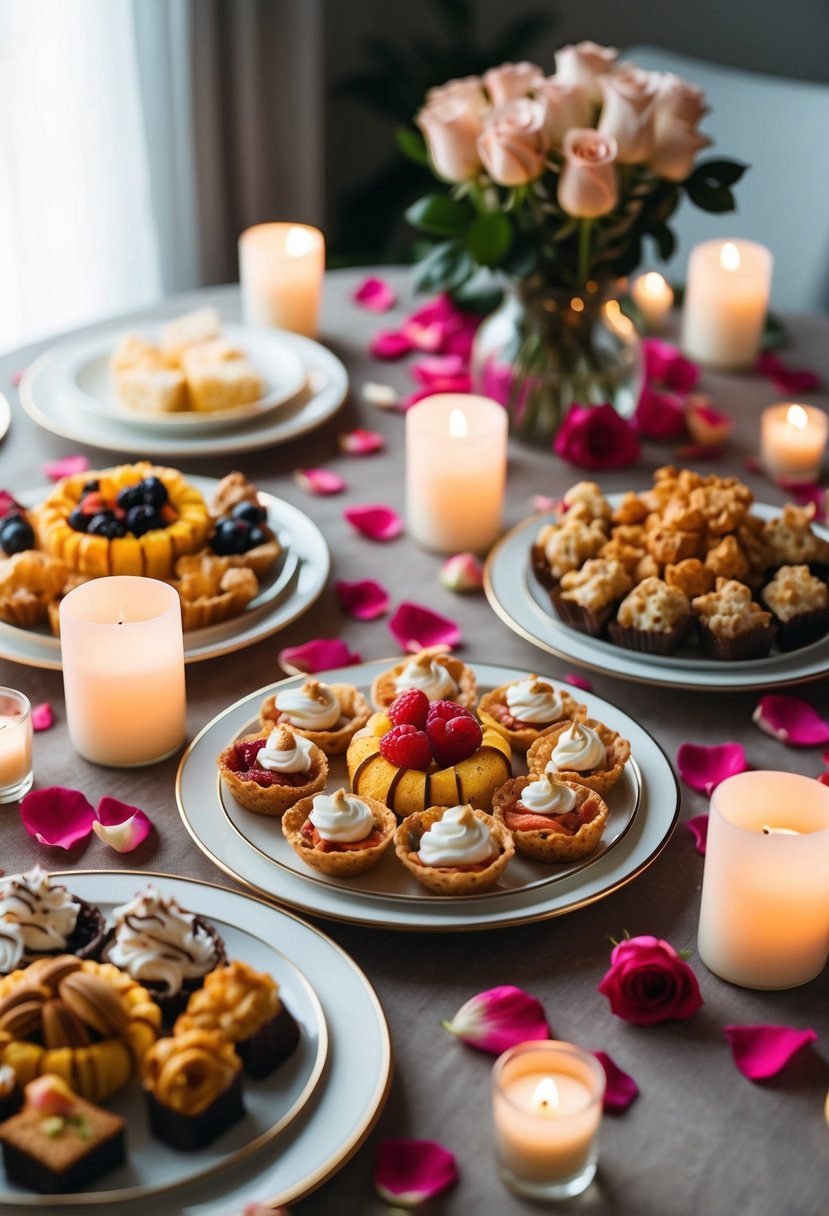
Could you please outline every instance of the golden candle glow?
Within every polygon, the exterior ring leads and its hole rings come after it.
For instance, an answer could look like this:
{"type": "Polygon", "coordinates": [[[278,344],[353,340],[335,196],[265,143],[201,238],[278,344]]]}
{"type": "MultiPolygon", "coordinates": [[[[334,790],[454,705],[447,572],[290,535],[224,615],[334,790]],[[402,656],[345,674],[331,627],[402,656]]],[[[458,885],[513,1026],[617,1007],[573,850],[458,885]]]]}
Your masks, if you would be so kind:
{"type": "Polygon", "coordinates": [[[741,263],[741,257],[738,247],[732,242],[726,242],[722,247],[720,254],[720,262],[722,266],[726,271],[733,272],[739,270],[741,263]]]}
{"type": "Polygon", "coordinates": [[[804,430],[808,425],[808,416],[804,408],[799,404],[790,405],[787,411],[786,418],[788,424],[798,430],[804,430]]]}
{"type": "Polygon", "coordinates": [[[534,1096],[534,1103],[539,1112],[547,1112],[551,1110],[557,1110],[560,1104],[559,1091],[557,1086],[552,1077],[544,1077],[537,1085],[534,1096]]]}
{"type": "Polygon", "coordinates": [[[767,407],[763,412],[761,420],[761,460],[764,467],[773,477],[810,483],[818,481],[825,448],[829,437],[829,416],[819,408],[798,403],[784,403],[767,407]]]}
{"type": "Polygon", "coordinates": [[[449,417],[449,433],[452,438],[465,438],[468,434],[468,423],[465,415],[461,409],[453,409],[449,417]]]}

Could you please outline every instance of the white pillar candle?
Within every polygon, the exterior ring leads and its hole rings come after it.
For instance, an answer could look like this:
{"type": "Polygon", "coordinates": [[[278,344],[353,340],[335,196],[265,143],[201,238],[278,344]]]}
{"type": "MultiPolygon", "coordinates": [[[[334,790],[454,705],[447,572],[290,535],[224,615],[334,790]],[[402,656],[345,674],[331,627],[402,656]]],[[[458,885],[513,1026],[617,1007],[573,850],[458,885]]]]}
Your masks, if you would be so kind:
{"type": "Polygon", "coordinates": [[[768,473],[774,477],[810,483],[819,481],[822,461],[829,436],[829,415],[817,408],[796,403],[785,403],[771,406],[763,411],[761,422],[761,461],[768,473]]]}
{"type": "Polygon", "coordinates": [[[682,348],[688,357],[705,365],[725,370],[738,370],[752,367],[758,353],[768,306],[773,262],[771,252],[762,245],[747,241],[711,241],[696,246],[690,255],[683,313],[682,348]]]}
{"type": "Polygon", "coordinates": [[[32,763],[32,723],[30,702],[23,694],[9,688],[0,687],[0,804],[19,800],[31,787],[33,782],[32,763]]]}
{"type": "Polygon", "coordinates": [[[283,223],[269,223],[255,226],[243,232],[239,240],[239,255],[243,318],[247,324],[278,327],[310,337],[316,337],[325,263],[324,237],[320,231],[307,225],[283,223]]]}
{"type": "Polygon", "coordinates": [[[814,779],[793,773],[751,771],[729,778],[716,788],[711,800],[703,882],[698,942],[700,958],[711,971],[734,984],[757,989],[783,989],[802,985],[821,973],[829,953],[829,788],[814,779]]]}
{"type": "Polygon", "coordinates": [[[175,752],[185,739],[185,676],[180,601],[175,589],[158,580],[128,576],[93,579],[71,591],[60,603],[61,648],[67,721],[71,742],[77,752],[88,760],[102,765],[126,767],[150,764],[175,752]]]}
{"type": "Polygon", "coordinates": [[[605,1080],[604,1071],[595,1056],[563,1041],[524,1042],[504,1053],[495,1064],[492,1075],[494,1136],[496,1155],[502,1179],[514,1191],[534,1198],[563,1198],[581,1193],[595,1176],[605,1080]]]}
{"type": "Polygon", "coordinates": [[[486,397],[462,394],[440,394],[422,400],[408,411],[406,418],[406,471],[408,527],[413,538],[424,547],[444,553],[487,550],[501,533],[507,454],[507,413],[503,407],[486,397]]]}
{"type": "Polygon", "coordinates": [[[663,276],[657,272],[651,271],[638,276],[633,283],[631,290],[632,297],[638,308],[648,333],[660,333],[663,329],[674,300],[674,292],[663,276]]]}

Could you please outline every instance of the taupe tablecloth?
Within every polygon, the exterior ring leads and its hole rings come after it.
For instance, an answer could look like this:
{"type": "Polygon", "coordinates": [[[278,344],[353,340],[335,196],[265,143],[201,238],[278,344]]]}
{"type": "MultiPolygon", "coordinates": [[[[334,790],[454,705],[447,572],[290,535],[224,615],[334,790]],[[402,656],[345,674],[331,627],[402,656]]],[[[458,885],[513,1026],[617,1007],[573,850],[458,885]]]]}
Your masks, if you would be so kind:
{"type": "MultiPolygon", "coordinates": [[[[373,1137],[335,1178],[296,1207],[305,1216],[386,1211],[370,1189],[376,1139],[395,1135],[441,1140],[458,1155],[462,1181],[432,1211],[460,1216],[517,1213],[537,1210],[503,1190],[494,1169],[489,1123],[489,1058],[454,1041],[439,1027],[469,996],[497,984],[519,984],[543,1000],[557,1037],[607,1051],[638,1081],[642,1096],[623,1117],[605,1119],[598,1178],[588,1193],[562,1210],[598,1216],[817,1216],[827,1210],[829,1133],[822,1114],[829,1078],[827,975],[796,991],[766,994],[740,990],[717,979],[694,957],[703,861],[682,825],[653,866],[631,884],[589,908],[545,923],[482,934],[414,935],[325,923],[321,926],[365,968],[385,1008],[394,1040],[396,1074],[390,1098],[373,1137]],[[663,936],[678,949],[689,949],[706,1004],[692,1020],[644,1029],[614,1018],[596,987],[607,966],[611,938],[625,931],[663,936]],[[804,1053],[779,1079],[755,1086],[738,1074],[720,1028],[729,1022],[812,1026],[822,1036],[815,1052],[804,1053]]],[[[383,318],[358,309],[349,299],[359,275],[341,271],[327,276],[322,336],[348,365],[352,393],[342,413],[312,435],[261,453],[208,461],[174,461],[186,471],[218,477],[237,466],[262,487],[298,505],[322,527],[333,555],[333,578],[379,577],[394,598],[424,602],[462,623],[466,660],[504,663],[561,677],[574,666],[542,654],[498,622],[482,596],[455,597],[437,582],[438,561],[404,537],[386,546],[353,535],[340,516],[346,504],[379,501],[403,510],[404,418],[365,406],[359,390],[368,379],[411,389],[406,363],[380,364],[367,357],[368,338],[377,328],[393,325],[412,305],[404,272],[390,275],[402,295],[397,310],[383,318]],[[339,471],[349,484],[342,496],[310,499],[291,478],[295,467],[323,464],[339,471]],[[361,460],[337,454],[336,435],[359,425],[382,431],[388,450],[361,460]]],[[[228,881],[195,847],[178,821],[173,794],[176,759],[146,770],[106,771],[87,764],[72,753],[64,724],[61,675],[0,661],[0,681],[54,704],[57,721],[52,732],[35,737],[36,782],[82,788],[93,802],[104,793],[147,808],[160,831],[156,842],[122,858],[94,841],[72,852],[67,863],[82,868],[138,866],[216,881],[228,881]]],[[[710,743],[734,738],[744,744],[752,766],[820,773],[820,749],[789,750],[751,725],[758,694],[679,692],[592,675],[595,691],[620,705],[653,732],[673,762],[682,740],[710,743]]],[[[313,637],[340,635],[366,659],[388,656],[395,648],[383,619],[365,624],[342,617],[330,587],[310,612],[282,633],[243,651],[187,668],[188,728],[191,736],[228,704],[279,675],[277,650],[313,637]]],[[[0,485],[17,492],[43,484],[43,463],[76,448],[36,428],[19,408],[9,377],[43,349],[33,346],[0,360],[0,387],[13,401],[13,427],[0,448],[0,485]]],[[[739,420],[723,469],[743,475],[761,500],[781,504],[782,495],[761,476],[746,474],[742,460],[756,449],[761,409],[782,395],[764,378],[705,375],[700,386],[739,420]]],[[[511,444],[506,526],[529,514],[531,494],[560,494],[580,475],[543,450],[511,444]]],[[[817,367],[829,378],[829,320],[791,317],[792,361],[817,367]]],[[[0,863],[8,872],[44,860],[44,852],[23,833],[15,805],[0,809],[0,863]]],[[[649,445],[640,466],[601,476],[606,491],[645,487],[652,469],[672,459],[671,447],[649,445]]],[[[238,313],[237,290],[222,288],[183,299],[182,305],[213,300],[229,319],[238,313]]],[[[683,787],[682,821],[706,810],[704,798],[683,787]]],[[[829,708],[825,681],[802,690],[825,715],[829,708]]],[[[88,450],[93,465],[119,460],[111,453],[88,450]]]]}

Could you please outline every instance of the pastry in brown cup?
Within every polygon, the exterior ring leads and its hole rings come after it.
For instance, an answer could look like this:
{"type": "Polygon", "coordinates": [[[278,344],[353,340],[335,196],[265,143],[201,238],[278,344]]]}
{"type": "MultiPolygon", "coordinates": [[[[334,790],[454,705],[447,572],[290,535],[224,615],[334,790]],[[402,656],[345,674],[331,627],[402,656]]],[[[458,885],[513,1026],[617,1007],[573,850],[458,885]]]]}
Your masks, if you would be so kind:
{"type": "Polygon", "coordinates": [[[329,684],[310,678],[301,686],[282,689],[264,699],[259,710],[260,723],[266,732],[278,725],[288,725],[295,733],[309,739],[329,756],[345,752],[352,738],[368,721],[372,711],[369,704],[356,687],[346,684],[329,684]]]}
{"type": "Polygon", "coordinates": [[[36,960],[71,953],[82,959],[99,957],[106,930],[105,918],[97,907],[73,895],[64,885],[53,880],[49,873],[40,866],[35,866],[31,871],[0,877],[0,976],[36,960]]]}
{"type": "Polygon", "coordinates": [[[592,636],[598,636],[612,616],[616,606],[633,586],[633,581],[622,562],[606,558],[593,558],[584,563],[582,567],[563,576],[558,587],[550,593],[551,601],[561,620],[571,627],[592,636]]]}
{"type": "Polygon", "coordinates": [[[777,643],[781,651],[788,651],[808,645],[824,636],[829,628],[829,588],[824,580],[815,576],[807,565],[781,566],[759,594],[763,604],[771,611],[778,630],[777,643]]]}
{"type": "Polygon", "coordinates": [[[560,722],[566,720],[582,720],[586,715],[586,708],[564,689],[556,689],[552,682],[532,674],[498,687],[483,695],[479,701],[478,714],[483,724],[491,727],[507,739],[513,749],[525,752],[536,739],[560,722]]]}
{"type": "Polygon", "coordinates": [[[667,655],[673,653],[687,634],[693,620],[689,598],[680,590],[655,576],[643,580],[629,592],[618,609],[616,619],[609,622],[608,631],[611,640],[618,645],[644,653],[667,655]]]}
{"type": "Polygon", "coordinates": [[[377,676],[372,684],[371,697],[373,704],[381,710],[389,707],[400,693],[408,688],[418,688],[424,692],[430,702],[441,700],[453,701],[470,710],[474,710],[477,698],[477,683],[474,671],[453,655],[444,646],[436,646],[421,651],[402,660],[377,676]]]}
{"type": "Polygon", "coordinates": [[[350,794],[341,788],[331,796],[319,795],[304,799],[286,812],[282,820],[282,830],[288,842],[300,858],[311,867],[334,877],[349,878],[366,872],[378,864],[392,840],[397,820],[393,812],[380,801],[365,795],[350,794]]]}
{"type": "Polygon", "coordinates": [[[630,744],[611,728],[595,719],[588,718],[583,722],[564,722],[537,740],[528,751],[527,762],[531,774],[539,774],[547,771],[557,780],[581,784],[604,796],[609,792],[622,776],[624,766],[630,756],[630,744]]]}
{"type": "Polygon", "coordinates": [[[485,892],[493,887],[513,855],[515,848],[511,833],[490,815],[468,805],[451,807],[432,807],[408,816],[398,827],[394,837],[397,856],[418,882],[436,894],[461,896],[485,892]]]}
{"type": "Polygon", "coordinates": [[[707,657],[723,661],[743,661],[765,657],[769,654],[776,631],[771,614],[753,602],[750,588],[734,580],[717,578],[715,591],[692,599],[692,608],[697,617],[697,630],[703,652],[707,657]]]}
{"type": "Polygon", "coordinates": [[[143,1081],[150,1127],[155,1136],[179,1150],[189,1152],[203,1148],[245,1115],[241,1079],[241,1061],[232,1044],[221,1031],[195,1028],[158,1040],[146,1055],[143,1068],[143,1081]]]}
{"type": "Polygon", "coordinates": [[[559,780],[548,774],[514,777],[497,791],[493,800],[493,817],[511,830],[517,852],[543,862],[569,862],[591,855],[599,845],[609,813],[607,805],[597,792],[575,782],[559,780]],[[529,806],[524,804],[522,797],[530,787],[536,795],[529,806]],[[550,807],[542,813],[533,807],[550,807]]]}
{"type": "Polygon", "coordinates": [[[328,775],[328,761],[324,752],[306,737],[296,735],[291,729],[281,726],[274,729],[265,737],[260,734],[245,736],[228,746],[217,759],[222,779],[239,804],[252,812],[274,817],[281,816],[290,806],[324,788],[328,775]]]}

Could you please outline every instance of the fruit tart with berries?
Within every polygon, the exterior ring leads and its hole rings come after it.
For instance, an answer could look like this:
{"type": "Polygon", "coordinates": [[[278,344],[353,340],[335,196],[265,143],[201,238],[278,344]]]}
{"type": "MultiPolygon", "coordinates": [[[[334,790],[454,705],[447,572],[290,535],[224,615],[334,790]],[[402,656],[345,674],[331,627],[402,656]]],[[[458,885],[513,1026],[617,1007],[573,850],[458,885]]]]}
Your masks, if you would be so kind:
{"type": "Polygon", "coordinates": [[[533,774],[512,778],[497,790],[493,798],[493,816],[511,832],[518,852],[541,862],[570,862],[589,855],[598,847],[609,813],[608,806],[597,792],[573,781],[563,780],[546,771],[540,774],[533,774]]]}
{"type": "Polygon", "coordinates": [[[221,778],[238,803],[248,810],[270,816],[280,816],[301,799],[305,799],[324,788],[328,774],[328,761],[326,755],[316,744],[286,727],[278,726],[268,733],[247,736],[234,742],[219,755],[218,762],[221,778]]]}
{"type": "Polygon", "coordinates": [[[349,878],[366,872],[377,864],[392,841],[396,825],[395,815],[385,804],[367,795],[351,793],[339,788],[333,795],[320,794],[302,800],[284,814],[282,821],[282,830],[288,842],[306,865],[334,877],[349,878]]]}

